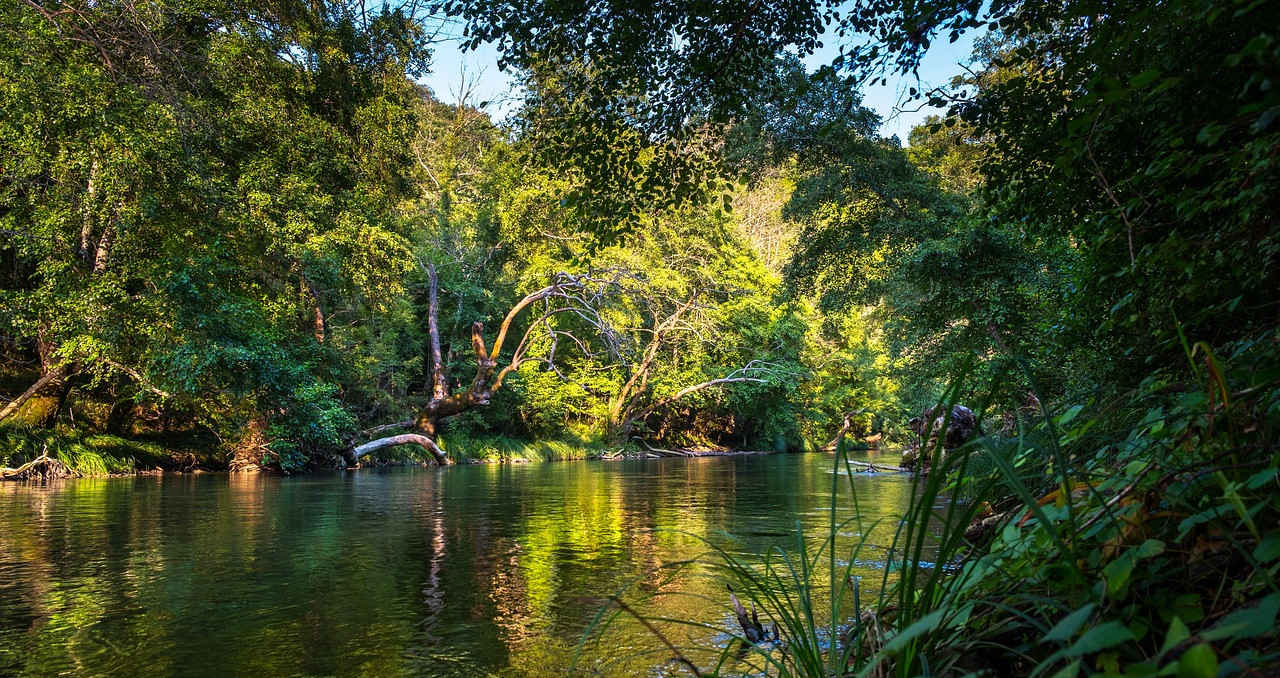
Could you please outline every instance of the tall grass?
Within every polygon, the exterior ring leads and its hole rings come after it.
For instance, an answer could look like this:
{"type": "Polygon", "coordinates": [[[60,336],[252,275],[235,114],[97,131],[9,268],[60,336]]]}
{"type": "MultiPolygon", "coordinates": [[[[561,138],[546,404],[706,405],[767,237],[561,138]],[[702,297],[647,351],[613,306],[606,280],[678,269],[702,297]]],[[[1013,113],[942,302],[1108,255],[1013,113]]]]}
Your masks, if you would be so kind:
{"type": "Polygon", "coordinates": [[[541,440],[531,441],[500,435],[469,435],[464,432],[451,432],[441,438],[442,447],[455,462],[483,461],[488,462],[535,461],[559,461],[585,458],[601,450],[590,441],[541,440]]]}
{"type": "Polygon", "coordinates": [[[15,466],[38,457],[42,450],[47,450],[49,455],[59,459],[75,472],[85,476],[97,476],[132,473],[140,470],[184,468],[197,464],[216,469],[220,464],[212,445],[201,445],[194,441],[183,441],[176,447],[166,441],[130,439],[108,434],[93,434],[66,428],[34,429],[15,427],[0,428],[0,466],[15,466]]]}
{"type": "MultiPolygon", "coordinates": [[[[983,437],[951,453],[933,447],[929,474],[914,474],[912,500],[893,537],[886,566],[873,593],[868,596],[851,569],[867,538],[839,547],[836,536],[863,513],[844,446],[833,456],[830,518],[825,533],[810,541],[798,528],[794,545],[746,558],[707,542],[709,562],[766,624],[777,628],[778,642],[753,647],[735,625],[718,631],[731,633],[746,653],[706,647],[678,648],[663,640],[689,673],[711,676],[742,672],[774,676],[1052,675],[1176,676],[1265,675],[1280,667],[1275,621],[1280,609],[1280,385],[1274,352],[1251,354],[1242,348],[1226,361],[1202,345],[1186,347],[1198,384],[1170,389],[1171,379],[1156,375],[1140,389],[1103,403],[1064,404],[1054,413],[1047,408],[1010,438],[983,437]],[[854,518],[838,521],[837,502],[851,501],[854,518]],[[848,493],[837,492],[841,477],[848,479],[848,493]]],[[[620,599],[590,631],[598,638],[619,615],[642,616],[620,599]]],[[[949,412],[954,389],[943,399],[949,412]]]]}

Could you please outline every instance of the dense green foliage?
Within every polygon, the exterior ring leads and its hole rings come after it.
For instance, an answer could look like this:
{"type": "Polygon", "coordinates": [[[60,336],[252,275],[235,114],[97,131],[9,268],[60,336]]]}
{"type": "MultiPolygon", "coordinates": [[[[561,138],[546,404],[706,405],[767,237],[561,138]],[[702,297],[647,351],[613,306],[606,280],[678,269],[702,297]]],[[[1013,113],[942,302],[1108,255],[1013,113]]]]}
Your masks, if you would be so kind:
{"type": "Polygon", "coordinates": [[[944,457],[940,448],[894,554],[904,574],[864,616],[840,617],[850,590],[832,571],[829,630],[847,641],[823,646],[814,619],[789,607],[816,594],[805,576],[729,564],[764,610],[785,624],[788,643],[766,661],[780,673],[811,675],[956,673],[1216,676],[1276,667],[1280,397],[1277,197],[1280,193],[1280,11],[1267,2],[1043,2],[691,3],[663,0],[623,11],[610,3],[457,1],[438,8],[465,21],[471,47],[492,39],[525,84],[524,106],[501,128],[470,105],[444,106],[412,83],[427,63],[427,35],[411,10],[154,2],[145,13],[103,2],[56,12],[28,2],[3,9],[0,117],[3,347],[10,394],[46,376],[49,384],[10,418],[8,458],[33,457],[36,439],[74,440],[84,432],[214,434],[234,462],[294,470],[331,463],[371,426],[406,420],[471,382],[484,386],[486,356],[471,349],[473,322],[494,330],[523,297],[569,271],[592,283],[537,302],[512,321],[524,356],[502,387],[443,419],[438,439],[452,457],[566,456],[553,438],[604,451],[701,445],[793,450],[851,434],[905,440],[902,422],[928,405],[966,403],[985,421],[979,440],[944,457]],[[910,96],[946,110],[911,132],[909,148],[878,135],[879,118],[861,103],[862,82],[913,73],[932,40],[984,30],[967,76],[910,96]],[[810,73],[787,48],[811,53],[826,29],[844,43],[837,62],[810,73]],[[438,291],[439,365],[427,326],[438,291]],[[920,565],[926,542],[948,567],[920,565]],[[965,500],[934,511],[942,492],[965,500]]]}
{"type": "MultiPolygon", "coordinates": [[[[636,49],[607,53],[600,38],[565,47],[603,76],[583,90],[613,102],[664,101],[670,84],[753,76],[744,97],[689,97],[672,120],[636,108],[636,126],[656,142],[731,120],[728,169],[775,182],[765,167],[784,168],[795,190],[781,208],[795,252],[785,269],[789,292],[818,302],[833,336],[832,315],[871,320],[883,342],[903,403],[964,402],[983,410],[989,436],[949,458],[904,529],[899,556],[908,576],[852,628],[843,654],[823,645],[808,603],[815,586],[791,560],[762,579],[756,570],[728,563],[771,617],[786,627],[781,655],[767,660],[776,672],[804,675],[962,673],[1152,675],[1228,675],[1276,666],[1276,442],[1280,398],[1276,378],[1276,150],[1280,145],[1276,7],[1265,2],[1050,3],[1027,0],[995,3],[858,3],[836,19],[837,35],[866,35],[866,45],[850,43],[834,67],[809,74],[787,59],[768,63],[724,57],[719,40],[676,40],[642,27],[689,8],[664,1],[632,13],[611,13],[586,2],[570,17],[562,4],[530,5],[528,26],[554,17],[570,35],[606,36],[636,49]],[[970,74],[934,91],[910,93],[949,112],[914,132],[909,153],[875,136],[875,120],[857,105],[857,82],[914,70],[932,39],[986,28],[970,74]],[[943,523],[941,537],[923,528],[948,475],[953,489],[979,499],[934,516],[943,523]],[[952,572],[915,563],[927,542],[960,568],[952,572]],[[964,534],[982,506],[997,534],[964,534]],[[628,62],[631,51],[650,55],[638,65],[628,62]]],[[[782,37],[811,48],[804,21],[752,22],[789,9],[824,19],[827,8],[759,3],[750,9],[707,6],[725,36],[767,46],[782,37]]],[[[516,59],[537,70],[542,38],[517,36],[516,59]]],[[[834,578],[824,594],[840,600],[842,583],[834,578]]],[[[568,110],[561,123],[571,129],[579,117],[568,110]]],[[[598,167],[604,183],[615,168],[598,167]]]]}
{"type": "Polygon", "coordinates": [[[354,368],[337,348],[300,331],[316,309],[363,318],[382,312],[402,284],[405,222],[395,209],[409,189],[407,152],[415,93],[405,75],[422,67],[421,28],[397,11],[360,19],[337,7],[310,11],[290,5],[251,11],[235,5],[157,5],[140,14],[129,5],[102,4],[49,16],[12,2],[5,11],[3,130],[5,259],[3,331],[20,365],[36,357],[44,371],[67,366],[64,392],[76,388],[145,404],[160,400],[164,411],[226,435],[257,419],[270,428],[281,466],[297,466],[312,449],[333,445],[355,422],[339,396],[343,374],[354,368]]]}
{"type": "MultiPolygon", "coordinates": [[[[485,437],[564,439],[600,450],[639,444],[798,448],[807,437],[822,437],[851,403],[835,403],[814,419],[797,396],[815,340],[807,304],[780,301],[780,277],[766,267],[726,195],[689,203],[639,191],[620,208],[581,169],[556,165],[557,144],[537,124],[570,103],[556,81],[534,78],[528,106],[505,131],[471,105],[444,106],[412,82],[429,60],[427,32],[407,6],[371,12],[344,3],[318,6],[156,3],[140,14],[133,5],[109,3],[57,11],[22,3],[4,10],[4,96],[0,140],[4,171],[2,318],[5,392],[12,397],[50,376],[3,424],[12,435],[0,461],[17,466],[47,444],[55,455],[93,434],[160,437],[181,448],[192,440],[220,439],[222,463],[290,470],[329,465],[369,427],[410,418],[429,400],[433,376],[428,328],[428,267],[439,272],[442,357],[449,386],[466,385],[475,371],[467,335],[474,321],[493,330],[517,301],[561,272],[597,274],[614,282],[589,310],[604,324],[559,316],[554,327],[579,343],[532,335],[532,356],[497,392],[494,407],[476,408],[442,422],[441,444],[458,458],[495,456],[485,437]],[[625,241],[609,239],[627,224],[640,224],[625,241]],[[587,219],[580,200],[603,200],[587,219]],[[679,397],[684,388],[728,378],[679,397]]],[[[601,158],[623,158],[644,176],[669,175],[671,158],[705,157],[724,143],[711,128],[658,154],[624,125],[594,128],[601,158]]],[[[522,332],[541,311],[532,308],[516,319],[511,332],[522,332]]],[[[403,459],[404,448],[380,456],[403,459]]]]}

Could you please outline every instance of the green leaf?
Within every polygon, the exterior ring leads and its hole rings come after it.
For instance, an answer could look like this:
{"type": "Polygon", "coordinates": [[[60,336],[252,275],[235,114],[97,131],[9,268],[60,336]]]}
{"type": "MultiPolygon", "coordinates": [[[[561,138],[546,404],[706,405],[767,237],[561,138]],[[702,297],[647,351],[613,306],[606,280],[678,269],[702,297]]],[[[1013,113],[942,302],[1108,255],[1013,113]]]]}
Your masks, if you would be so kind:
{"type": "Polygon", "coordinates": [[[1074,636],[1087,620],[1097,606],[1093,603],[1089,603],[1062,618],[1043,638],[1043,642],[1065,641],[1074,636]]]}
{"type": "Polygon", "coordinates": [[[1058,420],[1058,425],[1066,425],[1076,417],[1082,410],[1082,405],[1075,405],[1061,415],[1058,420]]]}
{"type": "Polygon", "coordinates": [[[1187,650],[1179,660],[1177,674],[1178,678],[1216,678],[1218,671],[1218,660],[1214,649],[1208,643],[1200,643],[1187,650]]]}
{"type": "Polygon", "coordinates": [[[1257,606],[1235,611],[1225,617],[1216,626],[1200,635],[1204,640],[1209,641],[1228,639],[1232,640],[1255,637],[1271,632],[1274,628],[1274,621],[1280,609],[1280,593],[1273,593],[1262,599],[1257,606]]]}
{"type": "Polygon", "coordinates": [[[1246,488],[1255,490],[1265,486],[1275,481],[1277,474],[1277,469],[1273,467],[1258,472],[1251,476],[1246,482],[1246,488]]]}
{"type": "Polygon", "coordinates": [[[1105,580],[1107,593],[1110,598],[1119,598],[1126,589],[1131,574],[1135,564],[1135,558],[1125,555],[1109,563],[1103,570],[1103,576],[1105,580]]]}
{"type": "Polygon", "coordinates": [[[1260,563],[1266,563],[1280,557],[1280,534],[1273,533],[1266,536],[1255,549],[1252,556],[1260,563]]]}
{"type": "Polygon", "coordinates": [[[1228,514],[1232,512],[1232,506],[1224,504],[1212,507],[1192,515],[1180,522],[1179,527],[1179,539],[1185,536],[1191,529],[1200,524],[1211,521],[1228,514]]]}
{"type": "Polygon", "coordinates": [[[1189,630],[1179,617],[1174,617],[1171,623],[1164,642],[1161,647],[1160,654],[1163,655],[1191,636],[1189,630]]]}
{"type": "Polygon", "coordinates": [[[1067,656],[1072,657],[1095,653],[1113,646],[1136,639],[1131,630],[1120,622],[1110,621],[1095,627],[1087,632],[1069,648],[1063,653],[1067,656]]]}
{"type": "Polygon", "coordinates": [[[1165,548],[1164,542],[1156,539],[1148,539],[1137,548],[1136,557],[1139,559],[1144,559],[1156,556],[1164,552],[1165,548]]]}

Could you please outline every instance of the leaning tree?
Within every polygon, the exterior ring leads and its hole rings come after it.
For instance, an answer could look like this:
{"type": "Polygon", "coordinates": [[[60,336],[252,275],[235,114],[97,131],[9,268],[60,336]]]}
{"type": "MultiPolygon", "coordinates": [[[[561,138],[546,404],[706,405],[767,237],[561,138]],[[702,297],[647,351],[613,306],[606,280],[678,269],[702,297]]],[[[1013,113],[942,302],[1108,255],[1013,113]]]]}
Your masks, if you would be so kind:
{"type": "Polygon", "coordinates": [[[379,449],[399,445],[418,445],[429,451],[440,465],[451,463],[435,441],[441,420],[477,407],[487,406],[508,375],[530,362],[540,363],[557,372],[556,355],[558,347],[565,341],[586,354],[594,353],[589,343],[556,319],[570,315],[592,330],[595,342],[612,347],[615,334],[601,317],[600,310],[605,300],[617,287],[617,271],[612,275],[555,273],[548,285],[527,295],[512,307],[504,317],[491,344],[485,342],[483,322],[472,322],[471,341],[475,362],[475,371],[470,385],[463,389],[451,389],[447,377],[447,366],[442,356],[438,317],[438,278],[434,265],[428,265],[428,329],[431,357],[431,397],[413,418],[364,431],[365,437],[402,429],[409,431],[375,439],[349,448],[345,455],[349,465],[357,464],[361,457],[379,449]],[[526,309],[538,314],[526,326],[509,358],[502,358],[503,350],[517,320],[526,309]],[[536,343],[541,350],[533,350],[536,343]]]}

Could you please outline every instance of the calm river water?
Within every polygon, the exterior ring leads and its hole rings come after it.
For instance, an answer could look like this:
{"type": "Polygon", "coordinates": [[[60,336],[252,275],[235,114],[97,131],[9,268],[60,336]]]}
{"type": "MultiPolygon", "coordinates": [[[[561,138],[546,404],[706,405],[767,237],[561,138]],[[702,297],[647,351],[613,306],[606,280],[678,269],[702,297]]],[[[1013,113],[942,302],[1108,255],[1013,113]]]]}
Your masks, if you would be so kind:
{"type": "MultiPolygon", "coordinates": [[[[227,676],[388,676],[563,675],[578,642],[608,596],[619,592],[648,613],[726,628],[731,621],[724,583],[708,566],[671,567],[708,551],[707,541],[744,556],[777,547],[795,551],[797,528],[816,540],[830,521],[832,455],[810,454],[379,470],[288,478],[221,474],[73,480],[47,486],[0,483],[0,675],[227,676]]],[[[629,617],[620,617],[595,642],[584,645],[577,665],[598,675],[680,675],[652,635],[629,617]]],[[[891,474],[854,474],[862,516],[841,535],[850,544],[864,531],[873,545],[888,546],[911,491],[910,478],[891,474]]],[[[868,585],[879,586],[884,550],[871,547],[852,557],[868,585]]],[[[678,642],[712,646],[726,639],[712,630],[680,626],[678,642]]],[[[846,488],[837,517],[853,516],[846,488]]]]}

